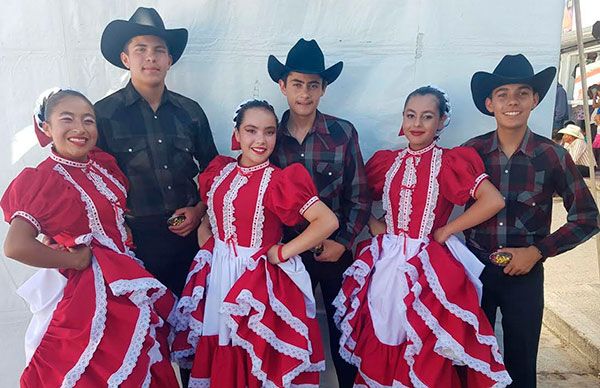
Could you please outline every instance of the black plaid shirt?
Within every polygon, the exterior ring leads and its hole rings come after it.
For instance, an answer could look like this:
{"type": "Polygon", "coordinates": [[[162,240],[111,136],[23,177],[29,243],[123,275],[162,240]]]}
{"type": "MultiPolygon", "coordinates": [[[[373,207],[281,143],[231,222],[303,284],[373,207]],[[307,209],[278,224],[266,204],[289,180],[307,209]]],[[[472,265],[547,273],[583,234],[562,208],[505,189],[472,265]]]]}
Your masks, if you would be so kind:
{"type": "Polygon", "coordinates": [[[199,197],[195,178],[217,154],[208,121],[202,109],[195,101],[165,89],[158,109],[155,113],[135,89],[130,81],[127,86],[96,103],[95,108],[99,133],[98,146],[115,157],[119,165],[129,180],[130,188],[128,199],[128,208],[134,217],[169,215],[178,208],[192,206],[198,203],[199,197]]]}
{"type": "Polygon", "coordinates": [[[480,258],[502,247],[524,247],[535,245],[545,258],[554,256],[573,248],[598,232],[598,210],[589,190],[567,151],[550,140],[534,133],[528,129],[519,149],[509,159],[500,149],[495,131],[471,139],[464,145],[474,147],[482,158],[491,181],[505,198],[506,207],[489,220],[465,232],[467,244],[480,258]],[[562,197],[565,208],[568,212],[567,223],[550,235],[550,230],[554,192],[562,197]]]}
{"type": "MultiPolygon", "coordinates": [[[[369,219],[371,208],[371,201],[368,189],[362,156],[359,147],[357,131],[350,122],[331,116],[323,114],[318,111],[312,127],[301,145],[291,134],[286,127],[289,117],[289,110],[283,115],[277,138],[277,146],[271,157],[271,161],[276,165],[283,168],[297,162],[303,164],[309,172],[317,188],[320,198],[338,217],[340,228],[330,237],[350,250],[356,237],[361,231],[369,219]]],[[[295,232],[300,232],[305,225],[301,225],[295,232]]]]}

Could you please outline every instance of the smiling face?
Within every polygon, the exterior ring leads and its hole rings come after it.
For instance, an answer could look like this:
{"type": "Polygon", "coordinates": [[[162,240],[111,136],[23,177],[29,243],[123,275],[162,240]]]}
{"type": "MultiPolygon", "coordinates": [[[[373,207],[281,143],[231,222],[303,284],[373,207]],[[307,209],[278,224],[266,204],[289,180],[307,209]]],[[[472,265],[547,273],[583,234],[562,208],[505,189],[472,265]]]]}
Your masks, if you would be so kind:
{"type": "Polygon", "coordinates": [[[159,37],[151,35],[141,35],[133,38],[129,41],[126,48],[121,54],[121,59],[126,68],[130,70],[132,80],[134,84],[150,87],[155,87],[164,84],[167,73],[172,63],[172,59],[165,41],[159,37]]]}
{"type": "Polygon", "coordinates": [[[315,114],[321,98],[324,94],[326,88],[320,75],[316,74],[309,74],[294,72],[290,72],[287,76],[286,80],[279,80],[280,91],[286,96],[291,112],[296,115],[302,117],[309,117],[315,114]]]}
{"type": "Polygon", "coordinates": [[[437,131],[443,127],[445,116],[440,116],[439,102],[436,96],[429,94],[422,95],[416,94],[409,98],[404,109],[402,127],[404,134],[408,139],[410,148],[414,150],[419,150],[427,147],[434,141],[437,131]]]}
{"type": "Polygon", "coordinates": [[[539,101],[539,96],[529,85],[523,84],[507,84],[494,89],[489,97],[485,101],[486,108],[494,115],[499,129],[503,130],[520,131],[526,130],[529,116],[531,112],[537,105],[539,101]]]}
{"type": "Polygon", "coordinates": [[[257,165],[267,161],[274,149],[276,141],[277,124],[275,115],[263,107],[248,108],[243,115],[243,119],[238,128],[234,131],[236,140],[239,142],[242,153],[240,160],[240,164],[245,167],[249,167],[257,165]]]}
{"type": "Polygon", "coordinates": [[[89,151],[95,147],[98,136],[95,116],[93,108],[89,102],[78,96],[67,95],[61,98],[59,102],[53,106],[52,110],[46,120],[42,125],[42,129],[45,134],[52,139],[54,149],[57,154],[64,158],[76,161],[83,162],[87,161],[89,151]]]}

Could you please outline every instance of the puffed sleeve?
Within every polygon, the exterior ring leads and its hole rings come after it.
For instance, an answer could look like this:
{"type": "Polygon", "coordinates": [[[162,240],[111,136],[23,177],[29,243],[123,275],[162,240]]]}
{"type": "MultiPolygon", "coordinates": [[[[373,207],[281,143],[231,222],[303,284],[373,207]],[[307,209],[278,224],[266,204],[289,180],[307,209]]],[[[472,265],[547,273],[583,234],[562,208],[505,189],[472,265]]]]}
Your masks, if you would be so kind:
{"type": "Polygon", "coordinates": [[[440,176],[440,190],[446,199],[457,205],[463,205],[472,197],[474,199],[477,189],[483,180],[488,179],[483,162],[475,149],[471,147],[457,147],[452,149],[444,151],[440,176]]]}
{"type": "Polygon", "coordinates": [[[42,168],[27,168],[20,173],[10,184],[6,190],[0,202],[6,222],[10,223],[15,217],[19,217],[30,223],[38,232],[53,236],[60,232],[65,226],[77,222],[77,218],[81,216],[78,205],[71,202],[73,188],[65,184],[63,179],[56,179],[56,175],[42,168]]]}
{"type": "Polygon", "coordinates": [[[218,155],[210,161],[210,162],[203,172],[198,176],[199,190],[202,202],[207,203],[207,193],[209,192],[214,180],[220,173],[224,167],[228,164],[237,161],[229,156],[218,155]]]}
{"type": "Polygon", "coordinates": [[[319,200],[315,186],[309,173],[304,166],[298,163],[295,163],[282,170],[274,170],[271,181],[265,194],[265,207],[277,215],[282,222],[288,226],[292,226],[297,224],[304,220],[303,215],[308,208],[319,200]]]}
{"type": "Polygon", "coordinates": [[[368,186],[371,192],[372,199],[375,201],[381,200],[385,181],[385,175],[393,163],[397,154],[397,152],[389,150],[379,150],[370,158],[365,166],[368,186]]]}
{"type": "Polygon", "coordinates": [[[125,175],[120,168],[115,158],[111,155],[107,153],[96,147],[89,153],[89,157],[98,163],[102,167],[106,169],[110,174],[118,180],[118,181],[125,189],[127,192],[129,189],[129,184],[128,180],[125,175]]]}

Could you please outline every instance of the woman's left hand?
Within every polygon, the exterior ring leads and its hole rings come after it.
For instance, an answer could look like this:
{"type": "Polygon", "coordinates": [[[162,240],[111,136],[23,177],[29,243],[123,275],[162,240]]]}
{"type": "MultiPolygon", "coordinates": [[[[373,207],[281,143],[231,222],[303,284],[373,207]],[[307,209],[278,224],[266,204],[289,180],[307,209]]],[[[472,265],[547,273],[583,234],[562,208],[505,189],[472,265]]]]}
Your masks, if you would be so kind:
{"type": "Polygon", "coordinates": [[[433,236],[434,240],[439,243],[443,245],[452,234],[448,232],[444,226],[442,226],[434,231],[433,236]]]}

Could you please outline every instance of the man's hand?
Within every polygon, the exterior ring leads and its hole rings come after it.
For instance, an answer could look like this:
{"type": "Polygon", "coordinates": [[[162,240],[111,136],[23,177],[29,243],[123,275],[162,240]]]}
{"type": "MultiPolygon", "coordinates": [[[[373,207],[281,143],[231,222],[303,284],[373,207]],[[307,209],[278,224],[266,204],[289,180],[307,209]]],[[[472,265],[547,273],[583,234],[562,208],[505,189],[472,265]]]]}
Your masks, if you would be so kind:
{"type": "Polygon", "coordinates": [[[323,250],[321,254],[314,256],[315,260],[321,262],[337,262],[346,249],[343,245],[333,240],[328,239],[323,241],[323,250]]]}
{"type": "Polygon", "coordinates": [[[503,271],[506,275],[513,276],[526,275],[542,257],[538,249],[534,246],[530,246],[525,248],[504,248],[499,250],[499,252],[507,252],[512,254],[512,259],[505,267],[503,271]]]}
{"type": "Polygon", "coordinates": [[[197,228],[200,223],[203,213],[197,206],[195,207],[186,207],[175,210],[174,215],[184,215],[185,219],[182,223],[176,226],[169,226],[169,230],[174,233],[182,237],[186,236],[197,228]]]}

